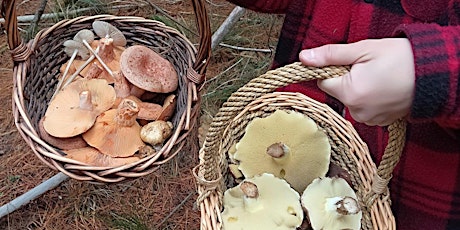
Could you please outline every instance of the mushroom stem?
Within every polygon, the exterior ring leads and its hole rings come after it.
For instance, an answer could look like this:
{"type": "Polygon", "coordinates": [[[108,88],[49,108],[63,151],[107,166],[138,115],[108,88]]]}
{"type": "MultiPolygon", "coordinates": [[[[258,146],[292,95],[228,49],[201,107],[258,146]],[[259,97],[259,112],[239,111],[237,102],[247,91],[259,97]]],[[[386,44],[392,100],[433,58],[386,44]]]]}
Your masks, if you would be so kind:
{"type": "Polygon", "coordinates": [[[130,94],[130,87],[128,82],[121,71],[117,71],[119,72],[114,73],[114,87],[116,94],[117,97],[120,98],[125,98],[129,96],[130,94]]]}
{"type": "Polygon", "coordinates": [[[333,212],[337,214],[338,215],[351,215],[359,213],[361,211],[358,203],[357,200],[351,197],[347,196],[343,197],[339,197],[327,198],[326,201],[326,211],[333,212]]]}
{"type": "MultiPolygon", "coordinates": [[[[67,80],[64,84],[63,87],[63,88],[65,87],[73,81],[87,65],[93,61],[95,57],[96,56],[92,55],[85,61],[85,63],[78,68],[67,80]]],[[[93,52],[98,53],[99,51],[99,47],[93,52]]]]}
{"type": "Polygon", "coordinates": [[[89,91],[82,91],[79,95],[79,105],[80,109],[89,110],[89,111],[93,110],[93,106],[91,98],[91,95],[89,91]]]}
{"type": "Polygon", "coordinates": [[[251,212],[256,212],[262,209],[263,209],[263,207],[262,203],[258,201],[259,193],[257,186],[253,183],[248,181],[244,181],[240,184],[240,188],[245,196],[244,196],[243,200],[246,211],[251,212]]]}
{"type": "Polygon", "coordinates": [[[137,103],[132,100],[128,99],[124,99],[120,104],[117,111],[117,115],[115,117],[115,121],[118,125],[122,126],[127,127],[134,125],[136,121],[137,115],[139,111],[139,107],[138,107],[137,103]]]}
{"type": "Polygon", "coordinates": [[[258,198],[259,195],[257,185],[253,183],[248,181],[245,181],[241,183],[240,188],[245,195],[246,197],[251,198],[258,198]]]}
{"type": "Polygon", "coordinates": [[[78,51],[79,50],[75,49],[70,58],[63,74],[56,87],[56,89],[53,95],[52,96],[50,101],[53,100],[56,95],[60,90],[61,89],[64,82],[66,78],[72,64],[78,53],[78,51]]]}
{"type": "Polygon", "coordinates": [[[100,51],[98,54],[101,59],[104,60],[109,63],[114,60],[115,55],[114,48],[113,39],[111,38],[102,38],[99,45],[101,48],[100,47],[100,51]]]}
{"type": "Polygon", "coordinates": [[[267,148],[266,153],[270,156],[276,161],[281,161],[286,158],[289,155],[290,149],[287,145],[281,142],[279,142],[271,145],[267,148]]]}
{"type": "Polygon", "coordinates": [[[109,75],[113,77],[113,73],[112,71],[106,64],[98,54],[98,53],[93,50],[91,46],[90,46],[86,40],[81,41],[83,42],[83,43],[93,55],[94,55],[104,68],[109,74],[109,75]]]}

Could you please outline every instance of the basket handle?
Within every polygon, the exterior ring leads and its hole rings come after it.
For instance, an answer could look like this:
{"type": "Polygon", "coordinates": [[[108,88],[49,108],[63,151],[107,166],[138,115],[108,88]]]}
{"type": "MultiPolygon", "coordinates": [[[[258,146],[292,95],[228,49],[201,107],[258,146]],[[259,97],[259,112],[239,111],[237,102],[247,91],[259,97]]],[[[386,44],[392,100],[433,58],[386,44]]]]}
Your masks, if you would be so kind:
{"type": "Polygon", "coordinates": [[[4,26],[6,30],[7,34],[7,41],[9,48],[11,51],[12,58],[14,62],[18,62],[25,61],[32,52],[30,48],[28,48],[20,37],[20,33],[18,29],[17,16],[15,5],[15,0],[3,0],[1,8],[1,14],[5,21],[4,26]]]}
{"type": "MultiPolygon", "coordinates": [[[[193,8],[195,12],[195,18],[200,40],[195,62],[193,68],[196,73],[191,73],[189,77],[192,81],[198,84],[204,82],[204,77],[211,53],[211,32],[210,23],[207,12],[206,5],[204,0],[191,0],[193,8]]],[[[32,52],[30,48],[25,45],[23,40],[20,37],[20,33],[18,29],[17,14],[15,4],[15,0],[2,0],[1,14],[5,21],[4,26],[7,32],[7,40],[9,48],[12,53],[13,61],[18,62],[26,60],[32,52]]]]}
{"type": "Polygon", "coordinates": [[[207,66],[209,63],[209,59],[211,55],[211,45],[212,41],[211,37],[212,35],[210,26],[210,22],[204,0],[192,0],[193,6],[195,13],[195,17],[198,30],[200,37],[200,44],[197,53],[197,58],[194,64],[193,68],[196,72],[202,76],[198,83],[202,83],[204,80],[204,75],[206,71],[207,66]]]}
{"type": "MultiPolygon", "coordinates": [[[[223,135],[225,128],[235,115],[241,112],[245,106],[255,99],[267,93],[271,93],[280,87],[299,82],[320,79],[325,79],[339,77],[349,72],[349,66],[330,66],[319,68],[315,67],[303,66],[299,61],[270,71],[252,80],[232,94],[215,116],[211,125],[200,153],[200,157],[204,160],[205,167],[201,167],[201,181],[217,181],[219,176],[215,173],[215,166],[207,165],[217,162],[221,162],[222,159],[213,159],[218,151],[215,147],[219,145],[219,137],[223,135]]],[[[371,190],[367,193],[364,202],[370,208],[378,196],[387,192],[387,186],[392,176],[393,171],[400,158],[404,146],[405,140],[406,124],[405,120],[401,119],[395,122],[388,127],[389,133],[389,139],[381,161],[376,170],[372,183],[371,190]]]]}

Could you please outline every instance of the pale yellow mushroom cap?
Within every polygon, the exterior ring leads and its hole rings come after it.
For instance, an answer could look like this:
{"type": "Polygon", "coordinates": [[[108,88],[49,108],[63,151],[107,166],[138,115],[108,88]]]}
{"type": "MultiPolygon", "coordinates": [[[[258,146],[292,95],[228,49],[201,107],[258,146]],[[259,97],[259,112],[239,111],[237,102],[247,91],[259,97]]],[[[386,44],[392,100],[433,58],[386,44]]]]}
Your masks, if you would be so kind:
{"type": "Polygon", "coordinates": [[[292,111],[288,112],[279,110],[264,118],[256,118],[247,125],[245,134],[237,144],[234,159],[240,163],[239,168],[247,179],[263,172],[270,173],[286,180],[296,191],[301,192],[317,177],[325,176],[328,170],[331,148],[327,136],[323,131],[319,130],[315,122],[310,118],[303,114],[292,111]],[[288,153],[279,158],[275,158],[267,154],[267,148],[276,143],[283,143],[288,153]]]}
{"type": "Polygon", "coordinates": [[[239,229],[246,229],[250,230],[257,229],[295,229],[301,225],[303,218],[303,212],[299,201],[300,197],[299,193],[292,189],[288,183],[284,180],[276,177],[271,174],[264,173],[264,174],[245,180],[237,186],[229,189],[225,192],[223,201],[224,211],[222,212],[223,226],[225,230],[239,229]],[[245,182],[250,182],[256,185],[257,190],[251,192],[258,193],[257,198],[251,198],[245,195],[240,187],[245,182]]]}
{"type": "Polygon", "coordinates": [[[314,230],[331,230],[344,229],[359,230],[361,227],[361,223],[362,213],[357,202],[357,197],[354,191],[344,179],[337,177],[332,178],[326,177],[324,178],[316,178],[304,191],[301,198],[302,205],[307,209],[309,218],[311,225],[314,230]],[[344,214],[344,210],[348,210],[349,214],[344,214]],[[345,197],[350,200],[346,202],[344,200],[345,197]],[[337,210],[342,208],[342,214],[337,210]]]}

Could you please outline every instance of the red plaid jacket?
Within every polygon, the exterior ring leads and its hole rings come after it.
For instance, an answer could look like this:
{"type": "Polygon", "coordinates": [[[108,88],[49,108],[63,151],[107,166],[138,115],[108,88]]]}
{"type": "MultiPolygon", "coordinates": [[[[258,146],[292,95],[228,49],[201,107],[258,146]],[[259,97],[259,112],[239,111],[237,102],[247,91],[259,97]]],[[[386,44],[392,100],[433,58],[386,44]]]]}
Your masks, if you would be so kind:
{"type": "MultiPolygon", "coordinates": [[[[460,83],[459,79],[460,37],[460,0],[280,0],[229,0],[238,5],[260,12],[285,14],[285,20],[280,37],[274,62],[273,68],[297,61],[300,50],[332,43],[349,43],[369,38],[398,37],[407,37],[411,42],[415,58],[416,83],[415,96],[408,122],[407,141],[402,158],[396,168],[390,186],[392,198],[392,206],[397,222],[398,229],[406,230],[415,229],[460,229],[460,83]]],[[[346,118],[352,122],[362,138],[368,145],[374,159],[378,164],[387,142],[387,129],[380,127],[370,127],[353,121],[350,116],[346,118]]],[[[344,108],[339,102],[318,90],[314,81],[287,86],[280,90],[301,92],[317,100],[325,102],[338,111],[344,108]]]]}

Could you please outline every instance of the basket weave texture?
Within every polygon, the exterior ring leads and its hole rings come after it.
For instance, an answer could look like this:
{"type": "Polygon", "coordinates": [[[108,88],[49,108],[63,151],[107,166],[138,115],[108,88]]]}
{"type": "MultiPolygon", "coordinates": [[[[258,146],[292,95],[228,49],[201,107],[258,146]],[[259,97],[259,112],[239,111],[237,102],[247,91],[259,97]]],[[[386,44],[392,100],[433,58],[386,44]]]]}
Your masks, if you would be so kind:
{"type": "Polygon", "coordinates": [[[200,44],[198,49],[180,32],[158,21],[137,17],[128,17],[108,15],[84,16],[72,19],[59,21],[51,27],[42,30],[30,41],[24,43],[20,37],[17,25],[15,5],[15,1],[5,0],[2,4],[2,13],[5,19],[5,26],[14,63],[13,90],[13,110],[15,123],[21,135],[34,152],[36,156],[50,167],[58,170],[75,179],[85,181],[100,183],[118,182],[128,178],[134,178],[146,175],[156,170],[161,165],[176,156],[183,146],[188,144],[188,136],[195,127],[199,110],[199,104],[200,100],[198,90],[203,80],[211,50],[210,46],[211,42],[210,26],[204,1],[192,0],[199,34],[200,44]],[[72,39],[77,32],[83,29],[92,29],[92,22],[97,20],[105,21],[113,25],[121,31],[127,39],[127,46],[136,45],[143,45],[152,49],[171,62],[179,75],[179,85],[175,93],[177,97],[177,103],[175,113],[172,118],[174,129],[172,136],[156,154],[149,155],[134,163],[114,168],[89,166],[64,157],[63,151],[50,145],[41,139],[38,133],[38,122],[44,114],[58,82],[59,70],[62,64],[69,59],[62,47],[64,42],[72,39]]]}
{"type": "Polygon", "coordinates": [[[222,229],[221,217],[223,196],[225,190],[236,185],[228,170],[228,150],[244,135],[247,124],[255,118],[268,116],[277,110],[288,110],[300,112],[314,120],[320,128],[327,134],[332,148],[331,161],[347,171],[351,178],[351,184],[357,195],[363,210],[362,229],[395,229],[395,219],[391,211],[388,184],[393,170],[399,159],[405,140],[405,121],[399,120],[388,127],[390,138],[383,157],[378,168],[372,160],[367,146],[361,139],[351,124],[329,107],[299,93],[274,92],[276,88],[302,81],[338,77],[348,72],[348,68],[343,66],[333,66],[321,68],[307,67],[303,66],[299,63],[294,63],[268,72],[252,80],[230,96],[213,119],[200,152],[200,164],[195,167],[194,173],[197,180],[199,196],[197,200],[201,213],[201,229],[222,229]]]}

